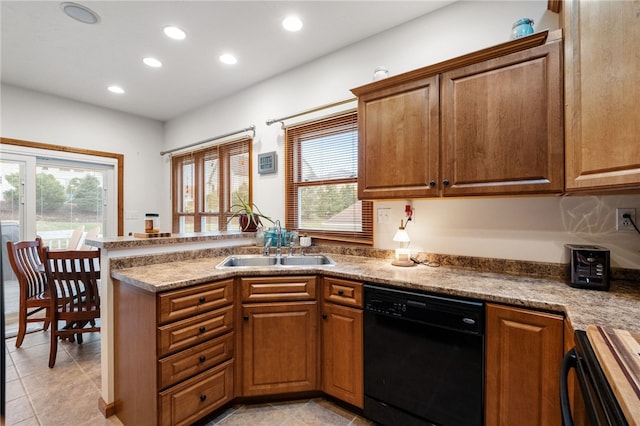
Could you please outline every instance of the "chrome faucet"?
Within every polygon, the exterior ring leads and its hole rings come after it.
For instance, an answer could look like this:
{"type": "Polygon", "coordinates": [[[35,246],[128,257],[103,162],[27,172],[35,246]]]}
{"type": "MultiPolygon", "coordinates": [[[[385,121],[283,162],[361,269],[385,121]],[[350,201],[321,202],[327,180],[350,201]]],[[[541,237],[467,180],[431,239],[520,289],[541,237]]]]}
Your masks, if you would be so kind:
{"type": "Polygon", "coordinates": [[[282,235],[282,230],[280,220],[276,220],[274,226],[275,224],[276,232],[276,255],[279,259],[280,256],[281,258],[282,235]]]}
{"type": "Polygon", "coordinates": [[[270,252],[271,238],[266,238],[265,241],[263,252],[264,256],[269,256],[270,252]]]}

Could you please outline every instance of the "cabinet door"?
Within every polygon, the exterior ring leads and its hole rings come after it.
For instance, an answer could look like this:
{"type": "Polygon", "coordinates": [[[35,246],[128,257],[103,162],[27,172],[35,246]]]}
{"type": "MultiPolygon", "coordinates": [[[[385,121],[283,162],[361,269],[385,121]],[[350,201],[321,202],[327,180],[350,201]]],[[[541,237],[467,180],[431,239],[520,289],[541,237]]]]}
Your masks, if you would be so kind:
{"type": "Polygon", "coordinates": [[[245,304],[242,308],[242,348],[241,352],[242,362],[242,395],[247,396],[266,395],[293,392],[318,390],[317,337],[317,301],[304,302],[268,303],[245,304]]]}
{"type": "Polygon", "coordinates": [[[322,319],[322,363],[323,391],[328,394],[357,407],[363,408],[363,314],[362,310],[326,303],[323,308],[322,319]]]}
{"type": "Polygon", "coordinates": [[[561,425],[559,387],[560,368],[563,355],[563,317],[556,315],[497,305],[487,304],[486,321],[486,401],[485,414],[487,426],[498,425],[540,426],[561,425]]]}
{"type": "Polygon", "coordinates": [[[562,47],[559,41],[443,73],[441,82],[442,136],[442,182],[444,195],[463,195],[545,193],[562,192],[564,187],[564,159],[562,102],[562,47]]]}
{"type": "Polygon", "coordinates": [[[360,96],[358,105],[359,147],[358,195],[360,199],[406,198],[438,196],[435,186],[438,177],[439,147],[438,101],[439,99],[438,76],[432,76],[360,96]]]}
{"type": "Polygon", "coordinates": [[[637,51],[640,44],[640,26],[638,22],[638,3],[629,1],[585,1],[571,0],[563,2],[564,16],[566,67],[565,93],[566,111],[566,187],[568,191],[595,189],[636,187],[640,186],[640,121],[638,117],[640,93],[640,56],[637,51]]]}

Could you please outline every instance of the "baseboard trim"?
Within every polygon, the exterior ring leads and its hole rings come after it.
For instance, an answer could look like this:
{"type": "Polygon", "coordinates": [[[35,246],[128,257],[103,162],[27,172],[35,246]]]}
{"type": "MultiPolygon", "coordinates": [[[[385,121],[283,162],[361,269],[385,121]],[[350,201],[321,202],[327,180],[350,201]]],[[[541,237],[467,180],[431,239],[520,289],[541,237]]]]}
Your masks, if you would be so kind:
{"type": "Polygon", "coordinates": [[[98,401],[98,408],[105,418],[107,418],[113,415],[115,415],[115,403],[112,403],[108,404],[104,401],[102,397],[100,397],[98,401]]]}

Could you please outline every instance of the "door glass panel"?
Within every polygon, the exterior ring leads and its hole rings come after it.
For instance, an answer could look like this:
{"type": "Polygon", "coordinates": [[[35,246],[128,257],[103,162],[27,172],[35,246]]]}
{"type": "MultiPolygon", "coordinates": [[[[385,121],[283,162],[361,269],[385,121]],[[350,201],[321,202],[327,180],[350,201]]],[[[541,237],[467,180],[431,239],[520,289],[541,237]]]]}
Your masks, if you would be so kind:
{"type": "Polygon", "coordinates": [[[104,199],[104,183],[105,177],[102,170],[86,167],[81,164],[71,165],[43,164],[39,163],[36,167],[36,232],[43,240],[43,244],[53,249],[78,249],[83,248],[84,239],[88,232],[93,236],[101,235],[103,227],[104,199]]]}
{"type": "Polygon", "coordinates": [[[2,275],[4,302],[3,310],[5,318],[5,336],[14,336],[17,332],[18,311],[19,303],[19,286],[15,275],[10,265],[6,249],[6,241],[20,241],[22,238],[20,233],[23,215],[21,209],[24,190],[23,184],[24,180],[24,167],[22,163],[3,160],[0,163],[0,219],[2,242],[2,275]]]}

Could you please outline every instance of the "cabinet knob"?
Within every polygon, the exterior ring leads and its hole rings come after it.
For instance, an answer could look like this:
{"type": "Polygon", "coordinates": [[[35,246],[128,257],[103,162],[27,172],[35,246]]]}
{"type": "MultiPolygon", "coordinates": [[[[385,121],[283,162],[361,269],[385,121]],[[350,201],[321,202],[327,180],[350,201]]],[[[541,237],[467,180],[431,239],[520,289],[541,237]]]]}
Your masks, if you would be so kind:
{"type": "Polygon", "coordinates": [[[434,187],[436,186],[436,182],[435,180],[431,180],[430,182],[429,180],[429,186],[433,188],[434,187]]]}
{"type": "Polygon", "coordinates": [[[344,291],[342,290],[338,290],[338,294],[339,296],[343,296],[344,295],[344,291]]]}
{"type": "Polygon", "coordinates": [[[200,334],[201,333],[204,333],[206,331],[206,327],[205,326],[201,326],[199,329],[200,334]]]}
{"type": "Polygon", "coordinates": [[[244,321],[248,321],[249,320],[249,316],[248,315],[244,315],[246,316],[243,316],[244,321]]]}
{"type": "Polygon", "coordinates": [[[204,402],[207,398],[207,396],[203,394],[204,395],[200,395],[199,400],[200,398],[200,401],[204,402]]]}
{"type": "Polygon", "coordinates": [[[205,361],[206,359],[207,358],[203,355],[202,354],[199,358],[199,362],[201,362],[201,363],[205,361]]]}
{"type": "Polygon", "coordinates": [[[199,303],[203,303],[207,300],[206,299],[204,296],[199,298],[199,303]]]}
{"type": "Polygon", "coordinates": [[[446,186],[448,186],[450,183],[448,179],[444,179],[443,181],[443,185],[446,186]]]}
{"type": "Polygon", "coordinates": [[[328,318],[327,314],[322,314],[322,319],[326,320],[328,318]]]}

